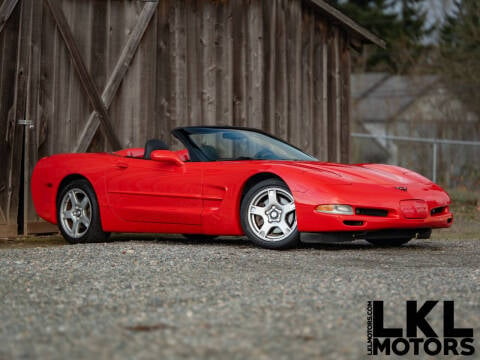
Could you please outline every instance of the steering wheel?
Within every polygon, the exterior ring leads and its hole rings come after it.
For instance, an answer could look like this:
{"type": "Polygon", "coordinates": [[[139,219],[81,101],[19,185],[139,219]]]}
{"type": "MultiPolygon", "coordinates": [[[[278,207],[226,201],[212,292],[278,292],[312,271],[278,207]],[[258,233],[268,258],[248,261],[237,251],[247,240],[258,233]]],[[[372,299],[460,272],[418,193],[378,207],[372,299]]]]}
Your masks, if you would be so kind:
{"type": "Polygon", "coordinates": [[[254,155],[255,159],[266,160],[270,160],[279,158],[270,150],[268,149],[263,149],[261,150],[254,155]]]}

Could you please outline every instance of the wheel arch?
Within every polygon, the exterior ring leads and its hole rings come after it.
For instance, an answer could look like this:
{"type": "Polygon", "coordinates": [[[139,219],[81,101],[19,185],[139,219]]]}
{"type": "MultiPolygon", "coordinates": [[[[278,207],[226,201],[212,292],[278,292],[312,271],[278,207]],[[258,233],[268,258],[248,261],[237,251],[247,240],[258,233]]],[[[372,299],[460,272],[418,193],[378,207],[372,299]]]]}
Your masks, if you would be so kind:
{"type": "Polygon", "coordinates": [[[77,173],[75,174],[70,174],[66,176],[61,180],[57,189],[55,201],[55,207],[57,207],[59,196],[63,188],[68,184],[73,181],[78,180],[86,180],[92,188],[95,194],[95,190],[92,184],[88,178],[83,175],[77,173]]]}
{"type": "Polygon", "coordinates": [[[90,186],[94,195],[95,195],[96,199],[99,209],[99,214],[101,221],[103,218],[103,208],[96,189],[91,180],[86,176],[82,174],[77,173],[73,173],[65,176],[63,178],[60,182],[56,190],[54,205],[54,211],[56,223],[58,223],[57,215],[58,211],[59,197],[64,187],[73,181],[78,180],[85,180],[90,186]]]}
{"type": "Polygon", "coordinates": [[[239,209],[238,211],[239,215],[238,219],[242,230],[245,235],[256,244],[269,249],[283,249],[293,247],[299,242],[299,233],[297,229],[285,235],[286,237],[279,240],[269,241],[264,239],[260,240],[259,239],[255,240],[258,235],[252,235],[252,230],[248,228],[247,222],[244,217],[242,219],[242,210],[245,211],[242,205],[247,194],[254,186],[265,180],[276,180],[284,184],[290,194],[295,202],[295,195],[285,178],[273,172],[266,171],[257,173],[249,177],[244,183],[242,187],[241,196],[239,200],[239,209]]]}
{"type": "Polygon", "coordinates": [[[262,181],[269,179],[276,179],[282,181],[288,188],[288,185],[286,181],[280,176],[274,173],[270,172],[261,172],[253,175],[248,178],[244,183],[242,187],[241,194],[239,201],[239,203],[240,207],[243,200],[243,199],[246,194],[253,186],[262,181]]]}

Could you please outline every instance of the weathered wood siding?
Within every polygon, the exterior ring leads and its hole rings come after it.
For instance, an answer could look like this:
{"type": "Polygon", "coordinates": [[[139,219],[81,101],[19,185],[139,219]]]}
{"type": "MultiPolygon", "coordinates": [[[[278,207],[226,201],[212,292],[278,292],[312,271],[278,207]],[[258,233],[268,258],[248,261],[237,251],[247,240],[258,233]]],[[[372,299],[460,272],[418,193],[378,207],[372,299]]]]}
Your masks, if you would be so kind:
{"type": "Polygon", "coordinates": [[[15,2],[3,0],[0,4],[0,234],[13,235],[17,233],[17,222],[19,203],[22,158],[23,128],[15,126],[16,104],[20,107],[23,100],[16,98],[15,85],[22,86],[25,82],[24,76],[17,77],[18,55],[19,51],[18,46],[20,37],[22,36],[20,26],[21,11],[19,6],[15,6],[15,2]]]}
{"type": "MultiPolygon", "coordinates": [[[[323,160],[348,161],[350,101],[349,88],[350,62],[349,34],[339,25],[331,22],[309,0],[161,0],[157,3],[128,0],[20,0],[4,27],[0,18],[0,156],[3,169],[0,175],[0,224],[16,226],[21,176],[22,150],[25,131],[25,223],[35,225],[25,232],[34,231],[37,220],[30,198],[28,180],[37,158],[55,153],[78,151],[112,151],[112,140],[105,123],[110,124],[122,147],[143,146],[147,138],[158,137],[169,141],[169,131],[178,125],[231,125],[261,128],[288,141],[323,160]],[[77,70],[78,62],[72,61],[72,49],[66,47],[64,32],[59,31],[58,18],[53,16],[55,5],[62,11],[74,41],[103,105],[108,112],[104,117],[98,117],[99,104],[93,100],[77,70]],[[20,118],[32,119],[34,128],[14,124],[20,118]]],[[[0,0],[0,7],[5,4],[12,0],[0,0]]]]}

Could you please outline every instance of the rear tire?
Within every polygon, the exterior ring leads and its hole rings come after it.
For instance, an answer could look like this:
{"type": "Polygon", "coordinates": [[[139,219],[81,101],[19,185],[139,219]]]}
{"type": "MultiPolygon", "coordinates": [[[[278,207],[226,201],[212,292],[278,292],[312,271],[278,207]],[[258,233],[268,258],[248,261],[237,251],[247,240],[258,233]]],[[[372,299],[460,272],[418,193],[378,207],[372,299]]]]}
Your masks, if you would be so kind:
{"type": "Polygon", "coordinates": [[[410,238],[400,238],[398,239],[371,239],[367,240],[367,241],[376,246],[391,247],[398,247],[403,245],[407,243],[412,239],[410,238]]]}
{"type": "Polygon", "coordinates": [[[268,179],[258,183],[248,190],[242,201],[240,212],[241,222],[242,227],[246,235],[252,242],[261,247],[271,249],[284,249],[294,247],[299,244],[299,232],[297,227],[297,223],[294,199],[288,187],[283,181],[276,179],[268,179]]]}
{"type": "Polygon", "coordinates": [[[89,182],[83,179],[79,179],[70,182],[60,190],[57,202],[57,220],[60,231],[65,239],[70,243],[83,243],[104,242],[108,240],[110,233],[104,232],[101,226],[100,215],[97,199],[95,194],[89,182]]]}

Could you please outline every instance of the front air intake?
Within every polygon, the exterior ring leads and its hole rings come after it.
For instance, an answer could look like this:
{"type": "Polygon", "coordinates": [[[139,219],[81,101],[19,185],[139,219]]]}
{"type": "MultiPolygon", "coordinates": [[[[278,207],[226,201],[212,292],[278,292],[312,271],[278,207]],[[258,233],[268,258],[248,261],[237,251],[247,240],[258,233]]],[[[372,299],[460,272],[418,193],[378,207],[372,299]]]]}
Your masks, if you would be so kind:
{"type": "Polygon", "coordinates": [[[381,217],[387,217],[388,215],[388,210],[383,209],[363,208],[358,208],[355,210],[355,214],[358,215],[370,216],[381,217]]]}

